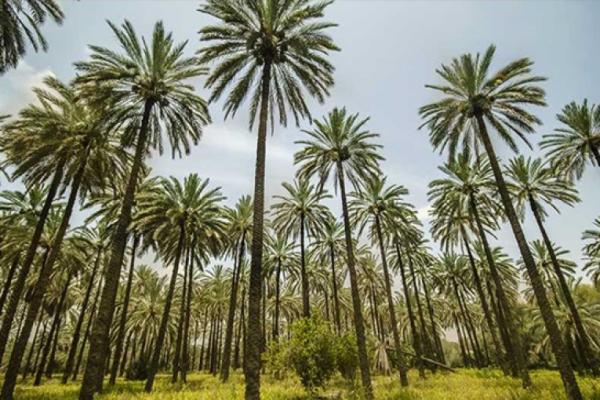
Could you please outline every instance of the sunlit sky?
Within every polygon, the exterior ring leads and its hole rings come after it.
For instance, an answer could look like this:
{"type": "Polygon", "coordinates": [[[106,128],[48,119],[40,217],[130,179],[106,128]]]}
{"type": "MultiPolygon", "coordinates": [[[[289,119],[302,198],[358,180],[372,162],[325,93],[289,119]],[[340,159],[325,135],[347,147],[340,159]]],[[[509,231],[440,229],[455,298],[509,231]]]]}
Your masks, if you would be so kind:
{"type": "MultiPolygon", "coordinates": [[[[441,174],[437,168],[444,158],[433,151],[425,131],[419,131],[418,107],[437,98],[423,85],[438,82],[434,70],[442,63],[465,52],[483,51],[492,43],[498,47],[493,67],[497,68],[518,57],[527,56],[535,61],[534,72],[549,78],[544,87],[547,92],[548,107],[534,110],[544,123],[531,140],[536,146],[532,154],[540,154],[536,144],[542,135],[558,127],[555,116],[566,103],[587,98],[594,103],[600,102],[598,39],[600,35],[600,2],[586,1],[511,2],[473,1],[461,2],[439,1],[361,1],[337,0],[327,11],[326,18],[340,25],[329,32],[342,50],[332,55],[336,82],[330,97],[323,105],[310,101],[312,114],[319,118],[335,106],[346,106],[349,111],[372,117],[368,128],[380,134],[379,143],[385,146],[383,169],[390,183],[402,184],[410,190],[409,200],[416,206],[423,221],[427,225],[427,184],[441,174]]],[[[71,79],[74,73],[73,62],[86,59],[89,53],[88,43],[115,48],[115,40],[105,21],[121,22],[129,19],[140,34],[148,35],[156,21],[161,19],[177,40],[188,41],[187,51],[190,55],[200,47],[197,31],[211,20],[197,11],[200,1],[174,0],[84,0],[62,2],[66,19],[62,26],[48,24],[42,27],[50,47],[47,53],[29,53],[16,69],[0,76],[0,114],[14,113],[33,99],[31,87],[38,85],[45,74],[53,74],[63,80],[71,79]]],[[[235,118],[224,121],[220,102],[209,106],[214,123],[206,127],[201,143],[186,158],[171,160],[169,151],[163,156],[154,155],[149,162],[155,174],[182,178],[192,172],[210,178],[213,185],[220,186],[232,206],[242,194],[253,193],[255,134],[247,129],[247,114],[244,109],[235,118]]],[[[600,213],[600,169],[590,167],[578,185],[582,202],[574,208],[562,208],[562,214],[550,216],[547,225],[552,239],[571,252],[571,258],[581,263],[581,234],[600,213]]],[[[267,197],[281,192],[281,183],[292,179],[294,174],[293,153],[299,149],[293,142],[303,137],[299,127],[291,126],[286,129],[277,126],[268,140],[267,197]]],[[[493,242],[503,246],[512,257],[517,258],[517,249],[506,226],[493,242]]],[[[530,240],[540,237],[532,219],[528,214],[524,228],[530,240]]],[[[505,160],[512,155],[502,143],[497,142],[498,153],[505,160]]],[[[207,95],[201,78],[195,84],[200,95],[207,95]]],[[[19,187],[2,179],[0,189],[19,187]]],[[[337,200],[330,203],[333,209],[339,210],[337,200]]],[[[78,224],[84,219],[80,215],[75,218],[78,224]]],[[[309,128],[306,121],[300,128],[309,128]]]]}

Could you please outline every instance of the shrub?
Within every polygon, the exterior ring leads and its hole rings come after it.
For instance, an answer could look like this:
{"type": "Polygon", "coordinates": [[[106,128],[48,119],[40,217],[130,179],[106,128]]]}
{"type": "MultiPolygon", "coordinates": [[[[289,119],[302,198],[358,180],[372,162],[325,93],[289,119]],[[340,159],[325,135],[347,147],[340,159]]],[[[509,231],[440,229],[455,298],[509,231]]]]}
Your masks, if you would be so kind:
{"type": "Polygon", "coordinates": [[[299,320],[294,323],[292,327],[292,337],[289,343],[289,359],[292,367],[299,377],[302,384],[309,393],[314,394],[317,388],[322,387],[334,373],[336,365],[335,345],[335,340],[329,325],[317,317],[312,317],[299,320]]]}
{"type": "Polygon", "coordinates": [[[336,362],[337,368],[343,378],[354,383],[359,363],[358,358],[358,350],[355,336],[351,334],[347,333],[346,334],[338,338],[336,342],[336,362]]]}
{"type": "Polygon", "coordinates": [[[281,339],[280,341],[271,343],[264,356],[264,361],[267,369],[274,378],[280,380],[286,378],[289,370],[290,361],[289,348],[289,343],[281,339]]]}
{"type": "Polygon", "coordinates": [[[127,369],[125,375],[127,380],[137,381],[142,380],[146,380],[148,376],[148,365],[147,360],[143,359],[138,359],[131,364],[127,369]]]}

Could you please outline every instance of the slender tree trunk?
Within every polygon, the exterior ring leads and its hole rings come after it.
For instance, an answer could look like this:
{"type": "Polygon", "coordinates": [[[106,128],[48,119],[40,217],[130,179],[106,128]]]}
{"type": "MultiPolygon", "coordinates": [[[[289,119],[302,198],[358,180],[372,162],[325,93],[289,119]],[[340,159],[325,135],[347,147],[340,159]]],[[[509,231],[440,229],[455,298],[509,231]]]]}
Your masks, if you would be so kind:
{"type": "Polygon", "coordinates": [[[147,145],[149,117],[154,103],[153,100],[146,100],[144,107],[143,116],[137,141],[135,153],[129,179],[122,202],[122,206],[112,239],[110,259],[104,270],[104,276],[105,282],[98,312],[90,338],[90,349],[79,396],[79,400],[93,400],[93,393],[101,391],[106,357],[109,349],[109,333],[114,315],[115,303],[126,244],[136,188],[139,172],[142,167],[147,145]]]}
{"type": "MultiPolygon", "coordinates": [[[[65,161],[61,161],[58,166],[49,187],[46,197],[33,233],[32,238],[22,265],[19,271],[17,278],[11,291],[6,311],[5,311],[0,329],[0,364],[4,354],[12,326],[25,284],[35,258],[37,249],[44,229],[45,223],[49,214],[53,201],[63,177],[65,161]]],[[[12,399],[12,389],[9,395],[5,399],[7,400],[12,399]]],[[[14,385],[11,378],[9,383],[9,387],[14,385]]]]}
{"type": "Polygon", "coordinates": [[[413,339],[413,345],[415,349],[416,357],[416,362],[419,372],[419,377],[424,380],[425,374],[422,356],[423,355],[420,337],[416,327],[415,318],[412,307],[412,302],[410,296],[409,288],[399,245],[396,240],[395,245],[399,267],[401,275],[403,290],[407,309],[409,318],[409,323],[413,339]]]}
{"type": "Polygon", "coordinates": [[[235,370],[241,366],[240,359],[240,342],[245,336],[245,332],[244,328],[245,322],[245,306],[246,302],[245,289],[243,286],[241,296],[241,303],[240,318],[238,330],[237,340],[234,353],[234,359],[233,366],[235,370]]]}
{"type": "Polygon", "coordinates": [[[466,249],[474,281],[486,322],[488,326],[491,335],[497,361],[506,375],[508,372],[504,355],[496,334],[496,330],[491,313],[490,312],[488,304],[475,263],[475,262],[467,236],[465,229],[461,226],[461,231],[465,248],[466,249]]]}
{"type": "Polygon", "coordinates": [[[176,339],[173,358],[172,384],[176,383],[178,378],[181,367],[182,353],[182,348],[185,313],[187,290],[187,265],[189,261],[189,252],[186,252],[187,256],[184,262],[184,272],[181,292],[181,297],[176,339]]]}
{"type": "Polygon", "coordinates": [[[302,297],[303,313],[303,317],[306,318],[310,317],[310,304],[309,283],[306,269],[305,248],[305,217],[304,213],[301,213],[300,218],[300,243],[301,265],[301,285],[302,297]]]}
{"type": "Polygon", "coordinates": [[[455,312],[453,312],[453,316],[454,322],[456,328],[459,345],[461,353],[463,359],[463,363],[465,367],[469,367],[470,363],[466,348],[465,349],[465,344],[463,336],[461,330],[458,318],[455,312]]]}
{"type": "Polygon", "coordinates": [[[205,310],[203,329],[201,343],[200,350],[200,354],[198,368],[199,371],[202,371],[204,366],[205,341],[206,337],[206,332],[209,324],[208,317],[208,310],[205,310]]]}
{"type": "Polygon", "coordinates": [[[266,140],[270,91],[271,64],[268,60],[263,67],[263,73],[261,81],[261,98],[256,157],[254,195],[253,227],[249,287],[248,322],[244,361],[244,371],[246,380],[245,395],[245,400],[260,400],[261,339],[261,331],[260,310],[262,286],[262,267],[264,207],[266,140]]]}
{"type": "Polygon", "coordinates": [[[454,282],[455,290],[456,297],[462,313],[464,322],[465,322],[464,326],[472,346],[476,364],[477,368],[483,367],[482,354],[480,345],[476,334],[476,330],[473,324],[467,305],[462,292],[457,289],[457,284],[458,283],[454,282]]]}
{"type": "Polygon", "coordinates": [[[600,374],[598,362],[591,347],[588,335],[584,327],[580,316],[564,275],[549,237],[545,229],[539,207],[531,195],[529,195],[529,202],[537,224],[543,238],[544,243],[549,253],[554,271],[559,283],[560,288],[574,323],[583,351],[581,355],[585,363],[589,365],[594,376],[598,376],[600,374]]]}
{"type": "Polygon", "coordinates": [[[332,278],[332,285],[334,301],[334,317],[337,333],[339,336],[341,332],[340,311],[339,300],[338,294],[337,281],[337,277],[335,267],[335,250],[333,245],[331,242],[330,247],[331,270],[332,278]]]}
{"type": "Polygon", "coordinates": [[[372,389],[370,368],[366,345],[366,338],[362,313],[362,308],[355,264],[354,254],[346,195],[344,174],[342,162],[339,159],[337,163],[338,181],[342,205],[345,233],[345,240],[347,255],[347,265],[350,278],[354,320],[358,350],[358,355],[363,389],[366,400],[373,400],[373,389],[372,389]]]}
{"type": "Polygon", "coordinates": [[[102,285],[102,277],[101,280],[96,291],[90,312],[83,339],[80,349],[72,376],[72,381],[76,380],[79,373],[79,370],[83,359],[83,355],[85,347],[90,335],[91,329],[94,319],[96,313],[97,305],[101,293],[102,285]]]}
{"type": "Polygon", "coordinates": [[[158,333],[151,362],[149,366],[148,375],[145,386],[145,391],[149,393],[152,391],[155,376],[158,370],[160,358],[160,353],[163,347],[164,340],[166,335],[170,311],[176,284],[179,265],[184,246],[185,236],[185,231],[184,222],[181,220],[179,228],[180,229],[175,259],[173,264],[173,268],[170,282],[165,300],[165,303],[158,333]]]}
{"type": "Polygon", "coordinates": [[[237,263],[234,264],[234,269],[231,281],[231,287],[228,311],[225,339],[223,359],[220,376],[222,382],[226,382],[229,377],[230,371],[232,342],[236,308],[237,308],[237,296],[239,281],[240,280],[246,237],[246,232],[244,231],[241,235],[237,251],[237,263]]]}
{"type": "Polygon", "coordinates": [[[125,370],[125,366],[127,362],[129,351],[131,345],[133,334],[133,330],[128,336],[125,342],[125,347],[124,347],[122,356],[120,361],[119,364],[118,376],[121,377],[124,375],[125,370]]]}
{"type": "Polygon", "coordinates": [[[275,292],[276,290],[275,297],[275,312],[273,326],[273,339],[275,342],[278,340],[279,332],[280,307],[280,285],[281,265],[281,261],[278,261],[276,272],[276,281],[275,283],[276,287],[275,292]]]}
{"type": "Polygon", "coordinates": [[[504,290],[502,280],[498,271],[492,252],[491,248],[488,242],[486,233],[481,220],[475,196],[471,194],[469,199],[471,210],[475,218],[480,240],[484,249],[485,257],[495,285],[500,309],[505,312],[501,315],[497,313],[496,320],[505,322],[505,326],[500,329],[507,329],[509,334],[504,338],[508,345],[507,349],[513,368],[521,376],[523,388],[531,387],[531,381],[527,367],[527,361],[523,349],[521,337],[515,325],[515,318],[513,313],[510,308],[508,300],[504,290]]]}
{"type": "Polygon", "coordinates": [[[572,368],[569,362],[566,348],[560,335],[560,331],[547,298],[542,279],[537,268],[510,197],[509,192],[503,177],[501,169],[481,114],[476,115],[479,131],[479,136],[484,146],[493,171],[503,206],[519,248],[525,266],[550,339],[551,344],[558,366],[566,393],[569,400],[579,400],[583,399],[572,368]]]}
{"type": "Polygon", "coordinates": [[[412,257],[407,254],[409,270],[412,278],[416,305],[417,305],[417,311],[419,322],[421,329],[422,344],[424,348],[423,351],[428,357],[432,357],[432,348],[425,321],[420,298],[418,287],[418,282],[414,268],[412,257]]]}
{"type": "Polygon", "coordinates": [[[62,378],[62,383],[66,384],[72,371],[77,349],[79,342],[82,328],[86,313],[87,308],[95,282],[96,275],[100,265],[102,252],[102,248],[99,247],[91,274],[90,275],[89,280],[80,310],[71,342],[68,353],[64,372],[62,378]]]}
{"type": "Polygon", "coordinates": [[[59,318],[57,329],[56,329],[49,357],[45,372],[45,376],[48,380],[52,378],[55,364],[55,358],[57,349],[61,326],[63,320],[62,315],[59,318]]]}
{"type": "Polygon", "coordinates": [[[6,277],[6,279],[3,285],[2,293],[0,295],[0,315],[1,315],[8,294],[10,290],[11,284],[17,269],[18,269],[19,263],[20,255],[18,255],[13,258],[13,261],[6,277]]]}
{"type": "Polygon", "coordinates": [[[132,250],[130,263],[124,297],[122,309],[120,317],[117,337],[116,341],[112,367],[109,380],[109,385],[114,385],[116,381],[118,371],[126,333],[125,331],[128,313],[128,308],[130,300],[133,280],[133,276],[135,268],[136,251],[140,240],[138,235],[134,233],[133,236],[132,250]]]}
{"type": "Polygon", "coordinates": [[[194,260],[195,238],[192,243],[192,247],[189,249],[190,257],[187,267],[188,267],[188,274],[186,304],[186,308],[184,328],[183,358],[183,364],[181,373],[182,381],[187,384],[187,374],[190,365],[189,346],[189,332],[190,328],[191,306],[191,300],[193,293],[193,274],[194,260]]]}
{"type": "MultiPolygon", "coordinates": [[[[37,341],[40,328],[43,325],[41,321],[44,313],[40,313],[40,314],[32,342],[30,346],[29,352],[27,357],[25,366],[23,369],[22,379],[25,380],[30,371],[31,367],[31,363],[35,348],[36,348],[36,341],[37,341]]],[[[42,332],[42,336],[44,335],[45,327],[44,325],[44,331],[42,332]]]]}
{"type": "Polygon", "coordinates": [[[430,295],[428,287],[423,277],[421,277],[421,281],[424,291],[428,312],[430,323],[432,327],[432,332],[436,346],[437,350],[438,359],[444,364],[446,363],[444,352],[441,340],[440,335],[437,330],[437,325],[435,319],[434,310],[430,299],[430,295]]]}
{"type": "Polygon", "coordinates": [[[387,257],[385,251],[380,219],[379,215],[375,213],[375,221],[380,253],[383,267],[386,294],[388,306],[391,327],[394,343],[396,355],[395,358],[399,360],[399,371],[401,386],[405,387],[408,386],[407,368],[404,357],[401,352],[401,344],[396,315],[396,309],[393,301],[392,292],[392,285],[387,262],[387,257]]]}
{"type": "MultiPolygon", "coordinates": [[[[42,376],[46,367],[46,363],[52,347],[53,339],[59,329],[61,315],[71,279],[71,271],[69,274],[55,309],[55,313],[53,319],[50,332],[42,353],[42,357],[37,369],[34,382],[34,386],[40,385],[41,383],[42,376]]],[[[10,391],[6,391],[6,397],[2,396],[2,398],[12,398],[12,390],[10,391]]],[[[15,382],[19,367],[17,365],[15,373],[15,382]]],[[[4,386],[6,387],[7,378],[5,377],[5,382],[4,386]]],[[[8,376],[9,370],[7,370],[7,374],[5,376],[8,376]]]]}

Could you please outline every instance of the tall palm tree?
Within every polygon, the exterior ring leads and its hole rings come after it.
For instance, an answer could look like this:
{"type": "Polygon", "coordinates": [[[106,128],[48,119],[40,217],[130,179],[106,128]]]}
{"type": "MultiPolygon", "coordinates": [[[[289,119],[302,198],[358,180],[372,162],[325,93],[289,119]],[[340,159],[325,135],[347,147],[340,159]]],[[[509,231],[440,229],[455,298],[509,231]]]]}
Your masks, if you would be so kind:
{"type": "Polygon", "coordinates": [[[305,240],[307,235],[314,237],[318,236],[328,216],[328,208],[320,202],[331,197],[326,191],[320,190],[306,180],[301,181],[295,180],[292,184],[285,182],[282,185],[287,194],[273,196],[279,201],[272,205],[273,224],[279,232],[295,240],[300,238],[300,265],[303,312],[304,317],[310,317],[309,285],[306,268],[306,249],[305,240]]]}
{"type": "Polygon", "coordinates": [[[341,314],[339,294],[339,290],[338,286],[340,281],[335,267],[339,263],[339,259],[335,257],[344,251],[344,225],[337,220],[330,211],[326,220],[322,228],[320,233],[311,244],[319,259],[323,264],[329,261],[330,265],[331,281],[331,285],[334,305],[333,314],[335,324],[338,334],[341,334],[341,314]]]}
{"type": "Polygon", "coordinates": [[[16,67],[19,60],[26,52],[27,42],[33,47],[36,52],[41,49],[47,51],[48,46],[46,41],[40,30],[40,26],[44,24],[47,19],[51,19],[60,24],[63,20],[64,16],[58,1],[54,0],[8,0],[1,3],[0,8],[0,19],[2,22],[2,28],[0,31],[0,74],[4,73],[7,69],[16,67]]]}
{"type": "Polygon", "coordinates": [[[208,0],[207,4],[201,6],[200,11],[218,19],[221,24],[208,26],[200,30],[201,40],[208,45],[200,51],[202,62],[216,64],[205,85],[213,90],[209,101],[216,101],[232,86],[224,105],[225,116],[234,116],[246,98],[250,96],[250,128],[258,116],[258,126],[254,194],[254,213],[249,290],[248,325],[248,335],[245,364],[246,384],[246,399],[258,399],[260,395],[260,338],[261,268],[263,244],[264,193],[266,142],[269,118],[274,122],[274,115],[277,110],[280,124],[286,125],[288,112],[292,113],[297,123],[300,118],[311,117],[305,98],[305,93],[323,102],[333,84],[333,67],[325,56],[338,49],[325,31],[335,24],[320,21],[330,1],[315,2],[308,0],[261,0],[249,2],[241,0],[208,0]]]}
{"type": "Polygon", "coordinates": [[[227,221],[227,229],[230,246],[230,254],[235,258],[234,265],[234,270],[232,276],[230,298],[228,312],[222,363],[220,374],[221,379],[224,383],[228,380],[231,361],[231,352],[235,314],[237,306],[237,296],[241,275],[241,270],[251,238],[253,215],[253,206],[252,199],[248,194],[240,198],[233,209],[227,209],[225,212],[225,217],[227,221]]]}
{"type": "Polygon", "coordinates": [[[87,89],[83,91],[96,102],[107,103],[112,110],[111,121],[115,126],[124,128],[124,139],[126,144],[135,146],[135,151],[113,238],[110,258],[104,274],[105,282],[98,312],[90,338],[90,348],[80,394],[80,400],[92,400],[94,393],[101,390],[104,369],[108,346],[109,330],[113,320],[116,297],[138,177],[149,147],[162,148],[161,133],[167,133],[173,154],[189,153],[191,144],[197,144],[203,127],[210,120],[205,100],[194,93],[193,87],[186,82],[190,79],[203,75],[206,71],[197,58],[184,56],[185,43],[176,44],[171,34],[166,32],[161,21],[155,25],[151,42],[140,40],[130,22],[125,21],[121,28],[109,23],[120,44],[120,52],[97,46],[91,46],[91,60],[77,63],[76,67],[80,74],[76,81],[87,89]]]}
{"type": "Polygon", "coordinates": [[[600,106],[593,104],[589,105],[585,98],[581,105],[574,102],[567,104],[557,116],[558,121],[564,126],[555,130],[556,133],[544,135],[540,144],[542,148],[548,150],[546,156],[557,169],[557,173],[564,174],[571,179],[575,178],[580,179],[588,162],[600,168],[600,106]]]}
{"type": "Polygon", "coordinates": [[[346,261],[350,278],[356,335],[363,388],[367,399],[371,400],[373,397],[369,364],[366,348],[366,340],[361,301],[359,292],[351,228],[346,191],[346,179],[358,191],[360,183],[379,174],[379,161],[383,159],[379,152],[381,146],[370,141],[379,136],[364,127],[370,118],[360,119],[359,114],[349,115],[345,109],[334,108],[331,112],[320,121],[315,121],[316,127],[312,130],[303,130],[309,138],[295,142],[304,147],[295,154],[295,162],[299,167],[296,175],[301,179],[309,179],[316,175],[321,189],[332,175],[335,189],[339,189],[342,206],[345,233],[346,255],[346,261]]]}
{"type": "Polygon", "coordinates": [[[155,376],[157,372],[167,330],[171,305],[177,280],[179,264],[187,246],[197,243],[198,247],[194,250],[201,253],[205,258],[218,251],[224,238],[224,223],[219,203],[224,199],[219,188],[208,189],[209,181],[200,179],[198,175],[192,173],[181,182],[173,177],[169,179],[161,179],[159,190],[140,197],[138,206],[140,210],[134,223],[146,234],[151,234],[151,240],[166,263],[173,263],[170,282],[167,290],[163,312],[148,373],[145,389],[149,393],[152,389],[155,376]]]}
{"type": "Polygon", "coordinates": [[[576,328],[583,350],[583,357],[596,376],[600,372],[598,363],[591,348],[588,335],[584,328],[583,324],[564,275],[543,222],[548,215],[543,205],[549,206],[557,212],[560,212],[557,205],[560,203],[572,206],[579,201],[576,190],[570,182],[557,175],[554,170],[543,163],[541,159],[533,159],[520,156],[510,160],[505,173],[508,178],[508,184],[518,208],[524,213],[525,205],[528,205],[533,215],[547,250],[562,293],[576,328]]]}
{"type": "Polygon", "coordinates": [[[513,135],[528,143],[525,135],[534,131],[534,126],[541,121],[523,107],[527,105],[545,105],[544,92],[537,84],[546,79],[531,74],[532,61],[526,57],[513,61],[490,76],[487,75],[495,52],[495,46],[490,46],[483,56],[467,54],[453,60],[450,65],[444,65],[436,72],[445,82],[441,85],[427,86],[446,95],[440,101],[420,107],[420,113],[430,131],[430,140],[435,148],[448,148],[451,160],[460,143],[478,148],[482,145],[490,162],[505,214],[509,222],[522,257],[550,338],[567,397],[571,400],[578,400],[582,398],[568,355],[544,288],[540,274],[537,269],[513,204],[493,145],[488,130],[489,124],[514,152],[517,148],[513,135]]]}
{"type": "Polygon", "coordinates": [[[393,299],[392,288],[393,282],[389,271],[386,250],[386,246],[390,238],[384,237],[382,220],[394,221],[404,214],[401,208],[405,207],[404,198],[409,192],[406,188],[396,185],[386,185],[386,178],[375,177],[372,179],[366,180],[359,191],[350,193],[350,199],[349,208],[352,222],[358,225],[359,235],[369,225],[372,239],[377,242],[379,248],[381,263],[383,267],[385,290],[388,306],[388,310],[396,353],[396,357],[399,361],[400,379],[402,386],[408,386],[407,368],[401,353],[401,344],[393,299]]]}

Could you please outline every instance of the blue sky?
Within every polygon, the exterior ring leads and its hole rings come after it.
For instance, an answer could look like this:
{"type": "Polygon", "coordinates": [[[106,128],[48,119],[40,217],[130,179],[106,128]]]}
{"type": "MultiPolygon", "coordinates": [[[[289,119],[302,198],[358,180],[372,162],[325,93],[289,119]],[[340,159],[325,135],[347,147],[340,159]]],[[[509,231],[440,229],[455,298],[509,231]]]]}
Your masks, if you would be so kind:
{"type": "MultiPolygon", "coordinates": [[[[325,104],[310,103],[313,115],[318,118],[335,106],[345,106],[352,112],[372,117],[368,127],[381,135],[379,142],[385,146],[383,168],[390,182],[405,185],[411,192],[409,199],[419,210],[424,223],[427,219],[427,183],[440,175],[437,168],[444,159],[433,151],[425,131],[419,131],[418,107],[435,99],[435,94],[425,89],[424,84],[437,82],[434,69],[461,53],[482,51],[493,42],[497,47],[494,67],[499,67],[518,57],[527,56],[535,61],[534,72],[549,78],[545,85],[548,107],[534,110],[544,123],[530,140],[536,145],[541,135],[558,127],[555,116],[566,103],[587,98],[594,103],[600,103],[600,87],[597,76],[600,69],[600,55],[598,51],[600,1],[500,2],[473,1],[459,2],[359,1],[339,0],[328,9],[327,19],[340,24],[330,32],[342,51],[331,56],[335,69],[336,84],[325,104]]],[[[13,113],[33,99],[30,90],[46,74],[51,73],[64,80],[72,79],[74,71],[72,63],[88,56],[87,44],[114,46],[115,41],[105,21],[119,22],[129,18],[140,34],[148,35],[156,20],[162,20],[177,40],[188,40],[187,50],[190,54],[200,48],[197,30],[211,20],[196,11],[201,2],[182,0],[87,0],[81,1],[62,1],[66,17],[63,26],[45,25],[44,31],[50,47],[49,53],[28,53],[17,69],[0,76],[0,114],[13,113]]],[[[254,166],[255,134],[248,131],[246,114],[243,109],[234,119],[223,121],[222,104],[218,103],[210,106],[214,123],[206,128],[201,143],[184,159],[172,160],[169,154],[149,160],[155,174],[182,177],[193,172],[210,178],[212,183],[222,187],[230,205],[241,195],[252,192],[254,166]]],[[[551,215],[548,226],[552,239],[572,252],[573,260],[580,262],[581,234],[600,213],[600,168],[589,168],[578,186],[582,202],[574,208],[563,208],[562,215],[551,215]]],[[[298,148],[293,142],[303,136],[298,127],[291,126],[286,129],[278,126],[268,140],[267,197],[281,192],[281,183],[294,177],[293,154],[298,148]]],[[[505,227],[494,242],[503,246],[515,258],[517,251],[509,232],[505,227]]],[[[540,237],[529,214],[524,227],[530,240],[540,237]]],[[[505,159],[511,155],[502,143],[497,143],[499,155],[505,159]]],[[[201,78],[195,83],[199,93],[206,95],[201,78]]],[[[532,154],[540,154],[536,147],[532,154]]]]}

